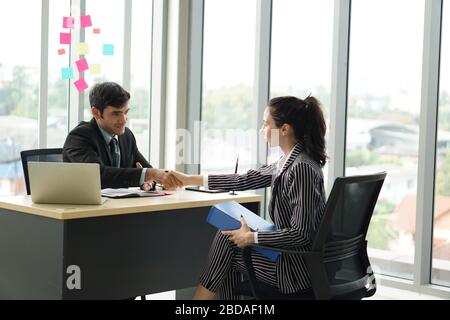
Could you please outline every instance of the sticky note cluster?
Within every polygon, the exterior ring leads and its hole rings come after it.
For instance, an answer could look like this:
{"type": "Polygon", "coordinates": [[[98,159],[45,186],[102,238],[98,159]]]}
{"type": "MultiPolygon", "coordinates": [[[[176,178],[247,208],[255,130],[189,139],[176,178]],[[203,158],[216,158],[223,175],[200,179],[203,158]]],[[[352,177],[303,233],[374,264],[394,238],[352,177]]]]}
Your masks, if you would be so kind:
{"type": "MultiPolygon", "coordinates": [[[[78,17],[66,16],[62,16],[62,28],[66,30],[61,31],[59,35],[60,45],[65,45],[72,46],[76,55],[81,56],[75,62],[76,70],[80,77],[75,81],[73,83],[78,92],[80,93],[87,89],[89,86],[84,77],[83,73],[89,70],[91,75],[100,75],[102,69],[100,63],[88,63],[86,56],[90,53],[90,49],[96,50],[97,46],[95,45],[91,48],[90,44],[85,42],[73,43],[72,30],[93,27],[92,20],[90,15],[82,15],[78,17]]],[[[114,44],[110,43],[101,43],[98,47],[102,52],[103,56],[114,56],[114,44]]],[[[65,66],[61,68],[61,76],[63,80],[72,80],[74,77],[74,68],[71,66],[65,66]]],[[[92,28],[92,34],[94,34],[97,40],[101,32],[101,28],[97,27],[92,28]]],[[[57,50],[58,55],[64,55],[68,52],[70,52],[70,47],[67,49],[62,47],[57,50]]]]}

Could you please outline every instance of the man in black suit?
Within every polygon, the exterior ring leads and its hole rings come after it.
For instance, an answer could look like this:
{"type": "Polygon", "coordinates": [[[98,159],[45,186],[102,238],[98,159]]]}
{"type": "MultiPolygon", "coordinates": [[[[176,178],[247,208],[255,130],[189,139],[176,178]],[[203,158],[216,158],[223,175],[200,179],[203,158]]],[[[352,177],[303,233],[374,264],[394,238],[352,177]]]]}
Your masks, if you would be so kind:
{"type": "Polygon", "coordinates": [[[66,139],[63,149],[63,162],[90,163],[100,163],[101,183],[102,188],[122,188],[139,186],[144,189],[154,188],[155,184],[159,183],[170,189],[182,186],[181,182],[168,171],[154,168],[149,163],[139,151],[133,133],[125,126],[128,115],[130,94],[117,83],[109,82],[97,84],[91,89],[89,97],[93,117],[90,122],[82,122],[70,132],[66,139]]]}

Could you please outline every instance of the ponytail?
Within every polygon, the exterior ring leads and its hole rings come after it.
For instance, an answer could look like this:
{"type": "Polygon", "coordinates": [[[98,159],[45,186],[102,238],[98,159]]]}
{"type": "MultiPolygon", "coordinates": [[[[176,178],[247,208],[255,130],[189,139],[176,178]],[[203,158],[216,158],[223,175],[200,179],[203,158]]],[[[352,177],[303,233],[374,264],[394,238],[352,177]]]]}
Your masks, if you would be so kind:
{"type": "Polygon", "coordinates": [[[327,157],[325,149],[325,141],[326,125],[320,103],[316,98],[310,95],[304,101],[306,105],[307,109],[311,109],[307,113],[307,118],[305,132],[305,148],[320,165],[320,166],[324,166],[326,162],[327,157]]]}
{"type": "Polygon", "coordinates": [[[277,127],[281,127],[285,123],[289,124],[294,130],[295,136],[298,141],[302,141],[304,145],[306,153],[321,166],[325,165],[327,157],[325,150],[325,141],[326,125],[320,103],[315,97],[310,95],[303,100],[290,96],[273,98],[268,104],[273,118],[277,127]]]}

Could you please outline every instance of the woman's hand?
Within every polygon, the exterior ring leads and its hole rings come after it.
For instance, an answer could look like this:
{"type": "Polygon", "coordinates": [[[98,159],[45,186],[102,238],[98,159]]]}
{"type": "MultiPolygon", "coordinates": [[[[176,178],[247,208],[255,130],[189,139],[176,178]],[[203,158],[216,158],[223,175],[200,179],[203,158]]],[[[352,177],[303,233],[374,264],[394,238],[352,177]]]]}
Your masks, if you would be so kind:
{"type": "Polygon", "coordinates": [[[227,235],[229,235],[229,240],[234,242],[237,246],[241,248],[246,246],[249,245],[254,244],[254,236],[252,231],[251,231],[243,217],[241,215],[240,223],[241,221],[241,228],[237,230],[227,231],[222,231],[222,234],[227,235]]]}
{"type": "Polygon", "coordinates": [[[202,186],[203,184],[203,176],[199,175],[189,175],[176,171],[171,171],[171,173],[177,180],[181,181],[184,186],[189,185],[195,185],[202,186]]]}
{"type": "MultiPolygon", "coordinates": [[[[179,187],[182,187],[184,184],[173,175],[173,171],[153,168],[147,168],[146,175],[146,180],[140,188],[146,191],[150,191],[153,184],[152,181],[156,182],[163,186],[164,189],[169,190],[174,190],[179,187]]],[[[136,162],[136,168],[141,169],[144,167],[138,162],[136,162]]]]}

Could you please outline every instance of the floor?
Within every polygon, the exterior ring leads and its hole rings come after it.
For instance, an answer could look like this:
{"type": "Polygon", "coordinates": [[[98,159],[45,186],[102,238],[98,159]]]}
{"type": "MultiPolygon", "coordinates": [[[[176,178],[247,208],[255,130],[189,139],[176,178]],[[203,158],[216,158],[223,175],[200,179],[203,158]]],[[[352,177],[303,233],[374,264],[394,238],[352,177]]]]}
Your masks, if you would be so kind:
{"type": "Polygon", "coordinates": [[[377,300],[445,300],[439,297],[429,295],[421,294],[415,292],[398,289],[377,285],[377,291],[375,295],[368,299],[377,300]]]}
{"type": "MultiPolygon", "coordinates": [[[[376,300],[443,300],[442,298],[428,295],[421,294],[414,292],[382,286],[378,285],[376,294],[372,297],[367,299],[376,300]]],[[[145,296],[147,300],[175,300],[175,291],[169,291],[166,292],[155,294],[145,296]]]]}

